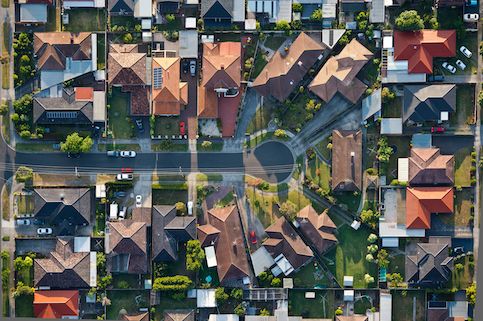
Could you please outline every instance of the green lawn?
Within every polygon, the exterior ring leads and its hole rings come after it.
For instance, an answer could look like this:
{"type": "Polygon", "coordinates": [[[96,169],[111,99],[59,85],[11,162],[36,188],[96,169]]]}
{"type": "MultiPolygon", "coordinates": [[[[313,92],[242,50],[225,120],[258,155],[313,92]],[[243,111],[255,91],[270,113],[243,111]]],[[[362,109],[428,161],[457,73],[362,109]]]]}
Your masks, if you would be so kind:
{"type": "Polygon", "coordinates": [[[355,213],[357,213],[360,205],[362,195],[360,194],[362,193],[357,193],[355,196],[353,192],[337,192],[332,195],[336,198],[337,204],[345,208],[349,211],[355,213]]]}
{"type": "Polygon", "coordinates": [[[234,201],[234,194],[231,192],[229,192],[221,199],[214,205],[217,207],[225,207],[233,203],[234,201]]]}
{"type": "Polygon", "coordinates": [[[223,179],[223,175],[221,174],[216,174],[206,173],[208,174],[203,173],[200,173],[196,174],[196,180],[199,181],[222,181],[223,179]]]}
{"type": "Polygon", "coordinates": [[[470,220],[472,213],[472,201],[474,193],[472,188],[465,188],[461,191],[455,191],[454,208],[454,214],[443,214],[439,215],[440,219],[447,224],[457,227],[468,227],[470,224],[470,220]]]}
{"type": "Polygon", "coordinates": [[[325,159],[330,162],[331,160],[331,150],[328,148],[327,147],[330,141],[330,137],[328,136],[315,145],[316,149],[320,152],[325,159]]]}
{"type": "Polygon", "coordinates": [[[5,89],[9,89],[10,85],[10,66],[8,63],[4,64],[2,62],[2,88],[5,89]]]}
{"type": "Polygon", "coordinates": [[[187,190],[164,189],[153,189],[152,197],[152,201],[153,205],[174,205],[176,202],[181,201],[186,203],[188,200],[188,195],[187,190]]]}
{"type": "Polygon", "coordinates": [[[398,158],[402,158],[409,157],[411,140],[411,136],[388,136],[387,138],[388,142],[388,146],[392,147],[394,152],[391,156],[388,164],[385,164],[387,177],[387,182],[390,183],[393,179],[397,179],[398,174],[397,171],[398,162],[398,158]]]}
{"type": "MultiPolygon", "coordinates": [[[[310,98],[309,97],[306,90],[303,93],[299,94],[291,101],[281,106],[277,110],[277,116],[281,122],[281,127],[289,129],[293,131],[297,132],[301,130],[304,124],[312,119],[312,113],[306,110],[306,105],[310,98]]],[[[316,101],[316,103],[321,103],[323,106],[323,102],[316,101]]]]}
{"type": "Polygon", "coordinates": [[[174,142],[170,140],[163,140],[165,141],[156,142],[151,144],[151,149],[154,151],[165,151],[180,152],[184,152],[188,150],[188,144],[184,141],[177,143],[179,142],[174,142]]]}
{"type": "Polygon", "coordinates": [[[395,254],[388,250],[389,256],[389,261],[390,261],[389,265],[387,269],[387,273],[400,273],[403,278],[404,278],[405,274],[405,257],[407,257],[403,254],[395,254]]]}
{"type": "Polygon", "coordinates": [[[136,25],[140,24],[140,20],[137,19],[132,16],[111,16],[110,19],[111,31],[112,27],[116,25],[125,27],[127,31],[133,30],[136,25]]]}
{"type": "Polygon", "coordinates": [[[265,39],[264,44],[267,48],[269,48],[273,50],[278,50],[283,43],[287,38],[279,35],[270,35],[265,39]]]}
{"type": "Polygon", "coordinates": [[[382,107],[382,117],[385,118],[400,118],[402,115],[402,97],[396,96],[394,100],[388,103],[384,103],[382,107]]]}
{"type": "Polygon", "coordinates": [[[47,22],[45,25],[46,30],[44,31],[60,31],[59,25],[60,23],[60,7],[58,12],[55,6],[47,6],[48,13],[48,17],[47,22]]]}
{"type": "Polygon", "coordinates": [[[15,299],[15,316],[18,317],[34,317],[33,312],[33,295],[21,295],[15,299]]]}
{"type": "Polygon", "coordinates": [[[377,278],[377,264],[366,262],[365,257],[367,253],[367,238],[371,232],[367,227],[361,226],[357,231],[348,225],[343,225],[338,228],[338,233],[337,237],[339,242],[336,247],[327,254],[326,257],[328,261],[327,264],[329,268],[337,279],[339,284],[343,284],[343,276],[354,276],[354,288],[359,288],[372,287],[376,286],[377,278]],[[375,283],[369,285],[364,282],[364,275],[367,273],[375,278],[375,283]]]}
{"type": "Polygon", "coordinates": [[[107,291],[107,296],[111,301],[111,305],[108,305],[107,308],[106,319],[111,320],[115,320],[119,319],[119,313],[121,309],[125,309],[129,315],[138,312],[140,308],[149,308],[149,291],[135,290],[117,290],[115,291],[107,291]]]}
{"type": "Polygon", "coordinates": [[[155,120],[155,124],[154,133],[155,136],[168,136],[170,139],[172,135],[180,135],[179,122],[179,117],[178,117],[157,116],[155,120]]]}
{"type": "Polygon", "coordinates": [[[5,189],[2,189],[1,198],[1,203],[2,209],[1,207],[2,213],[2,218],[7,221],[11,220],[10,219],[10,200],[9,202],[10,189],[11,189],[7,183],[5,186],[5,189]]]}
{"type": "Polygon", "coordinates": [[[473,122],[474,106],[474,87],[471,85],[458,85],[456,92],[456,113],[453,113],[450,118],[450,125],[458,129],[463,129],[468,128],[469,124],[473,122]]]}
{"type": "Polygon", "coordinates": [[[69,15],[69,24],[64,25],[65,30],[73,32],[90,31],[104,31],[106,24],[106,13],[105,9],[89,8],[78,8],[74,9],[66,10],[65,13],[69,15]]]}
{"type": "Polygon", "coordinates": [[[251,78],[254,79],[260,74],[263,69],[268,63],[264,54],[260,51],[259,50],[256,56],[252,69],[251,74],[251,78]]]}
{"type": "Polygon", "coordinates": [[[2,0],[1,5],[3,8],[8,8],[10,5],[10,0],[2,0]]]}
{"type": "MultiPolygon", "coordinates": [[[[10,313],[10,306],[9,293],[8,278],[5,285],[2,279],[2,291],[3,305],[2,315],[6,317],[8,317],[10,313]]],[[[8,253],[8,258],[3,258],[2,256],[2,267],[1,265],[2,272],[5,270],[9,269],[10,261],[10,254],[8,250],[4,250],[8,253]]]]}
{"type": "Polygon", "coordinates": [[[252,134],[260,130],[267,128],[268,124],[272,118],[272,109],[270,105],[268,104],[264,104],[264,105],[257,109],[257,110],[254,116],[251,121],[248,125],[246,132],[249,134],[252,134]]]}
{"type": "Polygon", "coordinates": [[[306,176],[322,188],[326,190],[330,190],[331,169],[329,165],[323,161],[316,157],[309,161],[307,165],[306,172],[306,176]]]}
{"type": "Polygon", "coordinates": [[[308,264],[291,276],[293,279],[295,289],[296,288],[315,288],[313,287],[323,288],[328,287],[330,283],[328,277],[323,269],[319,265],[316,260],[314,260],[308,264]]]}
{"type": "Polygon", "coordinates": [[[203,147],[202,145],[203,141],[201,140],[200,139],[197,143],[197,151],[202,152],[218,152],[222,150],[224,145],[224,143],[222,142],[211,142],[213,143],[209,146],[211,147],[203,147]]]}
{"type": "Polygon", "coordinates": [[[34,203],[33,196],[29,195],[19,195],[17,198],[18,214],[32,214],[34,211],[34,203]]]}
{"type": "Polygon", "coordinates": [[[455,185],[458,186],[467,187],[471,185],[471,175],[470,171],[471,165],[471,157],[472,147],[465,147],[458,150],[455,154],[455,185]]]}
{"type": "Polygon", "coordinates": [[[97,68],[100,70],[105,69],[106,49],[106,38],[104,34],[102,33],[98,33],[97,36],[97,68]]]}
{"type": "Polygon", "coordinates": [[[301,316],[304,318],[323,319],[332,319],[334,316],[335,307],[334,306],[334,291],[314,290],[317,293],[315,299],[305,299],[305,290],[289,290],[289,315],[297,316],[301,316]]]}
{"type": "Polygon", "coordinates": [[[129,115],[130,94],[126,93],[122,93],[120,88],[116,87],[112,87],[112,95],[108,99],[108,103],[111,107],[108,109],[109,125],[109,129],[112,133],[112,138],[123,139],[127,139],[132,137],[134,133],[133,129],[133,125],[129,115]]]}
{"type": "Polygon", "coordinates": [[[426,308],[425,290],[408,290],[406,291],[391,291],[392,297],[392,309],[393,321],[413,321],[413,310],[414,298],[416,299],[415,303],[416,307],[416,320],[425,320],[426,316],[425,315],[426,308]],[[405,297],[403,293],[407,293],[405,297]]]}
{"type": "Polygon", "coordinates": [[[129,289],[136,289],[144,287],[144,278],[140,279],[138,274],[116,273],[111,276],[113,276],[112,283],[114,289],[126,289],[123,285],[123,284],[127,284],[129,285],[129,289]]]}
{"type": "Polygon", "coordinates": [[[196,309],[196,299],[175,300],[171,298],[162,296],[161,300],[159,305],[154,306],[155,309],[154,318],[155,321],[160,321],[164,319],[164,310],[181,309],[196,309]]]}
{"type": "Polygon", "coordinates": [[[455,262],[455,266],[459,263],[464,265],[463,270],[457,271],[456,268],[453,271],[451,278],[451,284],[447,286],[451,288],[464,289],[472,283],[474,271],[474,268],[470,267],[469,262],[469,257],[458,259],[455,262]]]}

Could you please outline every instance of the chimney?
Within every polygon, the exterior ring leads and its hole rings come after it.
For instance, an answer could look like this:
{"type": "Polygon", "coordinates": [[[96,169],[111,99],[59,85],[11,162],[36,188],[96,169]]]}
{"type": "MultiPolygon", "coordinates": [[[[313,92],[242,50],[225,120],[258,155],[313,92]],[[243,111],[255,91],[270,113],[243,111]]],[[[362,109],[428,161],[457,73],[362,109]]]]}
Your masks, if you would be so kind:
{"type": "Polygon", "coordinates": [[[65,196],[62,192],[60,195],[60,200],[63,201],[64,201],[64,198],[65,196]]]}
{"type": "Polygon", "coordinates": [[[352,151],[350,155],[351,155],[351,177],[354,181],[355,177],[355,166],[354,162],[355,156],[355,152],[352,151]]]}
{"type": "Polygon", "coordinates": [[[220,68],[222,69],[220,70],[224,70],[224,64],[221,64],[220,68]]]}

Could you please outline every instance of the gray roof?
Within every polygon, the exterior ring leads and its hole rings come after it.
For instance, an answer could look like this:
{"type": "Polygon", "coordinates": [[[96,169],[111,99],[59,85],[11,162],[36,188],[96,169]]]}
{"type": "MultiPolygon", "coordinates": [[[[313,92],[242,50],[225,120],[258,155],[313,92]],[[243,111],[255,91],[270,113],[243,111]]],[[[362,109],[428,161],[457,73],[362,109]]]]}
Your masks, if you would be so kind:
{"type": "Polygon", "coordinates": [[[234,5],[233,0],[208,0],[204,1],[201,1],[201,17],[205,17],[204,16],[213,5],[217,2],[219,2],[224,9],[231,15],[233,16],[233,9],[234,5]]]}
{"type": "Polygon", "coordinates": [[[449,112],[456,112],[456,85],[452,84],[435,84],[433,85],[409,85],[404,87],[403,116],[403,122],[410,120],[415,122],[436,121],[440,119],[440,113],[444,111],[449,112]]]}
{"type": "Polygon", "coordinates": [[[366,120],[375,114],[381,111],[382,102],[381,97],[381,90],[380,88],[375,90],[372,94],[362,100],[362,120],[366,120]]]}
{"type": "Polygon", "coordinates": [[[26,3],[20,5],[20,22],[33,22],[40,23],[38,22],[46,23],[47,21],[47,6],[46,4],[36,3],[26,3]]]}

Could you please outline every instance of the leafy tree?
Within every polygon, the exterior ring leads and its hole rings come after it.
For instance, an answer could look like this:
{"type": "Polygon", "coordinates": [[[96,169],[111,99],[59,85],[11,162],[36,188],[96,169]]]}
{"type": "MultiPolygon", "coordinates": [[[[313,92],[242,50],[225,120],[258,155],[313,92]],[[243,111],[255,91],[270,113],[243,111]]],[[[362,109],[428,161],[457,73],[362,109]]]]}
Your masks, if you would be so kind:
{"type": "Polygon", "coordinates": [[[231,291],[230,295],[233,299],[237,300],[241,300],[243,296],[243,290],[240,288],[235,288],[231,291]]]}
{"type": "Polygon", "coordinates": [[[227,300],[228,300],[229,296],[225,291],[226,290],[222,287],[218,287],[215,291],[215,297],[217,305],[221,305],[222,304],[227,300]]]}
{"type": "Polygon", "coordinates": [[[295,3],[295,1],[292,5],[292,11],[295,12],[302,12],[303,10],[303,5],[300,3],[295,3]]]}
{"type": "Polygon", "coordinates": [[[367,262],[371,262],[370,263],[374,262],[374,256],[372,254],[368,253],[365,258],[367,262]]]}
{"type": "Polygon", "coordinates": [[[20,166],[17,170],[15,174],[15,180],[20,183],[21,182],[23,183],[31,181],[33,178],[33,171],[31,168],[24,166],[20,166]]]}
{"type": "Polygon", "coordinates": [[[378,250],[378,246],[375,244],[370,244],[372,245],[368,245],[367,248],[368,252],[372,254],[377,252],[378,250]]]}
{"type": "Polygon", "coordinates": [[[265,271],[264,271],[260,273],[258,277],[260,281],[264,286],[268,286],[270,285],[273,278],[273,277],[272,273],[265,271]]]}
{"type": "Polygon", "coordinates": [[[9,108],[7,101],[3,100],[0,106],[0,113],[1,115],[5,115],[8,114],[9,108]]]}
{"type": "Polygon", "coordinates": [[[389,89],[388,87],[384,87],[381,92],[381,96],[383,104],[384,103],[388,103],[394,100],[396,96],[394,92],[389,89]]]}
{"type": "Polygon", "coordinates": [[[205,141],[207,140],[203,141],[201,144],[201,147],[204,149],[208,149],[212,147],[212,142],[210,141],[205,141]]]}
{"type": "Polygon", "coordinates": [[[133,39],[132,35],[131,33],[127,33],[123,35],[123,42],[127,44],[128,44],[132,43],[133,39]]]}
{"type": "Polygon", "coordinates": [[[313,11],[310,17],[310,20],[315,21],[322,21],[323,17],[323,15],[322,8],[318,8],[313,11]]]}
{"type": "Polygon", "coordinates": [[[271,286],[274,287],[280,287],[282,286],[282,282],[280,278],[276,277],[274,277],[271,282],[271,286]]]}
{"type": "Polygon", "coordinates": [[[168,24],[169,24],[173,23],[176,19],[175,15],[173,14],[167,14],[165,17],[168,24]]]}
{"type": "Polygon", "coordinates": [[[234,313],[239,316],[241,316],[245,315],[246,311],[246,310],[243,304],[241,303],[237,305],[234,309],[234,313]]]}
{"type": "Polygon", "coordinates": [[[281,21],[277,21],[275,25],[275,30],[277,30],[286,31],[286,32],[291,30],[291,28],[290,23],[285,20],[279,20],[281,21]]]}
{"type": "Polygon", "coordinates": [[[152,288],[154,291],[171,292],[179,292],[188,290],[192,286],[192,282],[187,276],[181,275],[177,275],[173,276],[161,277],[155,279],[152,288]]]}
{"type": "Polygon", "coordinates": [[[292,30],[298,30],[302,29],[302,24],[301,20],[292,20],[292,22],[290,23],[292,30]]]}
{"type": "Polygon", "coordinates": [[[266,310],[268,309],[262,308],[259,313],[260,316],[270,316],[270,311],[266,310]]]}
{"type": "Polygon", "coordinates": [[[106,264],[106,257],[104,253],[102,252],[97,252],[96,255],[96,261],[97,271],[101,273],[99,274],[105,274],[106,264]]]}
{"type": "Polygon", "coordinates": [[[187,212],[187,208],[185,203],[183,202],[177,202],[175,205],[176,209],[178,214],[185,215],[187,212]]]}
{"type": "Polygon", "coordinates": [[[60,144],[61,146],[61,151],[69,153],[76,154],[84,152],[88,152],[92,147],[93,143],[92,139],[88,136],[84,138],[83,138],[76,132],[74,132],[66,137],[66,140],[60,144]]]}
{"type": "Polygon", "coordinates": [[[380,268],[386,268],[388,267],[390,262],[389,261],[388,259],[389,255],[387,251],[388,250],[382,249],[378,252],[377,256],[378,264],[380,268]]]}
{"type": "Polygon", "coordinates": [[[364,281],[368,284],[374,283],[375,279],[374,281],[374,277],[370,276],[372,275],[366,274],[364,276],[364,281]]]}
{"type": "Polygon", "coordinates": [[[205,258],[205,253],[201,247],[200,241],[198,240],[190,240],[187,242],[186,253],[186,266],[187,270],[192,271],[197,271],[202,267],[202,263],[205,258]]]}
{"type": "Polygon", "coordinates": [[[370,209],[366,209],[368,210],[362,210],[360,217],[362,222],[367,224],[373,228],[375,228],[377,225],[378,220],[380,216],[380,214],[379,212],[375,212],[370,209]]]}
{"type": "Polygon", "coordinates": [[[23,282],[19,281],[17,284],[17,286],[13,293],[13,296],[16,298],[23,295],[33,295],[33,294],[35,290],[34,288],[24,284],[23,282]]]}
{"type": "Polygon", "coordinates": [[[421,18],[416,10],[408,10],[404,11],[397,17],[395,21],[395,25],[396,29],[404,31],[413,31],[420,30],[424,28],[424,23],[422,18],[421,18]]]}
{"type": "Polygon", "coordinates": [[[399,285],[403,283],[403,278],[400,273],[394,273],[390,274],[387,274],[387,279],[389,282],[389,286],[395,288],[401,286],[399,285]]]}
{"type": "Polygon", "coordinates": [[[466,288],[466,296],[467,300],[470,304],[474,306],[476,303],[476,284],[474,281],[471,285],[466,288]]]}
{"type": "Polygon", "coordinates": [[[107,288],[112,282],[112,276],[113,275],[109,274],[97,279],[97,288],[101,290],[103,290],[107,288]]]}
{"type": "Polygon", "coordinates": [[[462,271],[464,269],[464,265],[460,263],[456,263],[458,264],[455,264],[455,270],[458,271],[462,271]]]}
{"type": "Polygon", "coordinates": [[[378,238],[376,234],[372,233],[368,236],[367,241],[370,243],[374,243],[376,242],[378,238]]]}
{"type": "Polygon", "coordinates": [[[390,158],[394,151],[393,151],[392,147],[388,146],[387,138],[385,137],[381,137],[378,142],[377,158],[380,162],[385,163],[389,162],[390,158]]]}
{"type": "Polygon", "coordinates": [[[279,211],[280,213],[281,214],[286,217],[287,220],[292,221],[295,219],[297,213],[296,210],[296,205],[292,202],[288,200],[281,204],[279,211]]]}
{"type": "Polygon", "coordinates": [[[341,307],[338,307],[335,311],[335,315],[342,315],[343,313],[343,311],[341,307]]]}
{"type": "Polygon", "coordinates": [[[274,135],[275,137],[280,138],[286,138],[288,136],[285,130],[281,129],[277,129],[276,131],[275,129],[274,135]]]}

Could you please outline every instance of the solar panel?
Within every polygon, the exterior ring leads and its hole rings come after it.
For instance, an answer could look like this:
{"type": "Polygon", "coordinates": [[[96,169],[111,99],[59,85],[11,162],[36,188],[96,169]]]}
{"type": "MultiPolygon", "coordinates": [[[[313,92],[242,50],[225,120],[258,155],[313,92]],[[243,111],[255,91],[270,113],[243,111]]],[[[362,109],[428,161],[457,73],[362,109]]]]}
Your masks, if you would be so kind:
{"type": "Polygon", "coordinates": [[[162,68],[154,68],[153,74],[153,78],[154,88],[161,88],[162,84],[162,68]]]}

